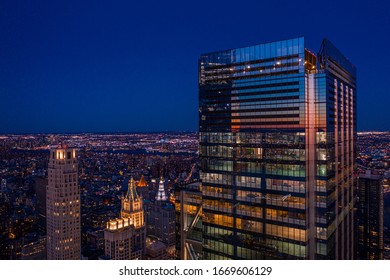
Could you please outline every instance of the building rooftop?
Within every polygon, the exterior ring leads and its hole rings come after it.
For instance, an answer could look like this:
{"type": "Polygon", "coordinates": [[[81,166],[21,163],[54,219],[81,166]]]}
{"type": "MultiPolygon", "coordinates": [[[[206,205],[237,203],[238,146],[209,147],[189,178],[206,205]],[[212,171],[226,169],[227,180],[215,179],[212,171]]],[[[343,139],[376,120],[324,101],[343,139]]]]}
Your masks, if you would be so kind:
{"type": "Polygon", "coordinates": [[[144,176],[143,174],[138,182],[137,187],[147,187],[147,183],[144,177],[144,176]]]}
{"type": "Polygon", "coordinates": [[[371,171],[373,170],[366,170],[366,172],[364,173],[359,174],[359,178],[375,180],[378,180],[382,178],[382,176],[381,175],[374,172],[371,171]]]}
{"type": "Polygon", "coordinates": [[[148,246],[147,250],[148,248],[148,250],[157,251],[166,249],[166,245],[162,242],[161,241],[157,241],[152,243],[148,246]]]}

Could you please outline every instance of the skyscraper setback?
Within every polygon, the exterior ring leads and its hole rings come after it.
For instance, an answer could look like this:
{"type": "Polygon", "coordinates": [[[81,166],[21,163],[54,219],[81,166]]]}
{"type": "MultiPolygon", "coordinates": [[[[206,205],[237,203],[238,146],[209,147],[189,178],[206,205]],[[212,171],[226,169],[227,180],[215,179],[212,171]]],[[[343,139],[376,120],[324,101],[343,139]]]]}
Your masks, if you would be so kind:
{"type": "Polygon", "coordinates": [[[57,148],[50,150],[50,157],[48,169],[48,183],[46,195],[47,219],[47,259],[52,260],[81,260],[81,237],[80,214],[80,192],[78,182],[78,167],[75,149],[68,148],[64,145],[61,145],[57,148]]]}
{"type": "Polygon", "coordinates": [[[203,258],[208,259],[352,259],[354,254],[354,207],[356,181],[353,177],[355,166],[356,108],[356,69],[327,39],[323,40],[318,54],[309,51],[303,38],[287,40],[202,55],[199,62],[199,118],[203,221],[203,258]]]}

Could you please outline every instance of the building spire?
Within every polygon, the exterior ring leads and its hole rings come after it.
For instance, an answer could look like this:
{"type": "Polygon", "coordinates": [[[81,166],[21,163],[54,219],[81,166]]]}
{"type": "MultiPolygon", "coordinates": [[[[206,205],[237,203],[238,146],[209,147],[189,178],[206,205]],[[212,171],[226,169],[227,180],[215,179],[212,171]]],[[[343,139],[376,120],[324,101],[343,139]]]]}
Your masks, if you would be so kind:
{"type": "Polygon", "coordinates": [[[128,189],[125,198],[126,199],[130,201],[134,201],[139,199],[139,197],[136,191],[135,185],[133,177],[131,177],[128,184],[128,189]]]}
{"type": "Polygon", "coordinates": [[[167,200],[167,196],[165,192],[164,181],[162,177],[160,179],[158,191],[155,198],[157,202],[158,201],[165,201],[167,200]]]}
{"type": "Polygon", "coordinates": [[[143,225],[144,217],[143,219],[143,201],[140,197],[136,191],[135,182],[133,178],[131,177],[128,184],[128,189],[126,194],[123,198],[122,196],[121,206],[122,204],[121,211],[121,218],[127,218],[129,217],[133,219],[133,223],[134,223],[136,227],[141,224],[143,225]],[[137,218],[140,214],[142,217],[139,217],[138,220],[134,220],[133,218],[137,216],[137,218]]]}

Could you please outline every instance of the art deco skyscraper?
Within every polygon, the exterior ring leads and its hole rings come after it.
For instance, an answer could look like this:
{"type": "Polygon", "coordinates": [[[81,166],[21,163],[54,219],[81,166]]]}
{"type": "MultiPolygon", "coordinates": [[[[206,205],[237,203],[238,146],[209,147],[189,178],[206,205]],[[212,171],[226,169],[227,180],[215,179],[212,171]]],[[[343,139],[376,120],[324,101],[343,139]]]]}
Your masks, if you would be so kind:
{"type": "Polygon", "coordinates": [[[46,195],[47,223],[47,259],[52,260],[81,260],[81,238],[80,215],[80,194],[78,182],[78,167],[75,149],[71,149],[64,146],[59,146],[58,148],[50,150],[50,157],[48,169],[48,182],[46,195]]]}
{"type": "Polygon", "coordinates": [[[203,224],[203,257],[209,259],[353,259],[354,245],[353,224],[356,180],[353,175],[355,167],[356,107],[356,68],[325,38],[317,55],[307,49],[304,38],[292,39],[242,48],[216,52],[202,55],[199,62],[199,118],[203,224]]]}
{"type": "Polygon", "coordinates": [[[107,224],[104,234],[105,244],[105,253],[108,258],[116,260],[128,260],[143,259],[145,255],[146,243],[146,234],[145,221],[142,198],[137,194],[135,184],[133,178],[130,178],[128,186],[128,190],[126,194],[122,199],[121,217],[116,219],[110,220],[107,224]]]}
{"type": "Polygon", "coordinates": [[[173,204],[169,200],[165,189],[164,180],[160,177],[159,186],[157,192],[155,196],[155,201],[149,205],[149,211],[147,219],[148,221],[148,235],[151,235],[155,236],[169,247],[174,247],[176,239],[175,226],[175,209],[173,204]]]}

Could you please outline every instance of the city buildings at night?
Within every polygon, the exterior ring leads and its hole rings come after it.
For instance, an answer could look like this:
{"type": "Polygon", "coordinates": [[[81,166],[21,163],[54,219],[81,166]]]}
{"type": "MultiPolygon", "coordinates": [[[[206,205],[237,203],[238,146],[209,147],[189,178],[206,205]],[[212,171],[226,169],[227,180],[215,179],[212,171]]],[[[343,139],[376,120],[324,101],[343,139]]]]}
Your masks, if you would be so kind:
{"type": "MultiPolygon", "coordinates": [[[[163,170],[167,185],[175,190],[176,226],[176,249],[177,259],[202,259],[203,215],[199,206],[202,200],[202,193],[199,182],[185,183],[187,178],[192,182],[199,177],[198,170],[190,171],[198,159],[197,151],[198,135],[194,133],[178,134],[130,134],[126,135],[88,134],[51,135],[5,135],[0,138],[0,181],[4,179],[7,183],[6,189],[0,199],[0,259],[30,259],[45,258],[42,244],[46,230],[45,208],[47,171],[50,154],[48,146],[62,141],[77,149],[77,160],[79,167],[79,182],[81,195],[81,211],[82,259],[99,259],[104,253],[104,233],[107,222],[121,216],[121,197],[128,191],[128,178],[133,174],[138,181],[137,188],[138,195],[144,188],[146,198],[151,190],[151,201],[155,197],[158,184],[154,187],[154,173],[163,170]],[[175,151],[170,153],[150,152],[149,146],[158,149],[161,138],[168,139],[165,143],[172,143],[175,151]],[[135,168],[129,170],[129,165],[135,168]],[[40,223],[44,217],[44,224],[40,223]],[[193,223],[195,217],[199,218],[193,223]],[[183,194],[182,201],[179,197],[183,194]]],[[[384,259],[390,259],[390,191],[388,184],[390,177],[390,132],[359,132],[357,140],[357,154],[358,174],[369,168],[384,177],[384,259]]],[[[146,255],[145,259],[169,258],[162,249],[161,243],[150,244],[147,237],[146,255]]]]}
{"type": "MultiPolygon", "coordinates": [[[[199,177],[197,164],[198,158],[198,133],[175,133],[171,133],[88,134],[90,133],[56,135],[48,134],[4,135],[0,136],[0,181],[7,182],[5,189],[0,196],[0,259],[46,258],[45,254],[30,254],[32,247],[38,249],[46,233],[46,198],[48,174],[48,167],[50,159],[50,147],[60,142],[76,149],[77,153],[78,173],[78,184],[80,188],[81,248],[82,259],[97,260],[105,254],[104,233],[108,221],[120,217],[121,205],[121,197],[128,191],[128,179],[132,176],[138,180],[137,188],[138,194],[143,196],[144,205],[153,201],[156,193],[154,188],[153,179],[161,175],[166,179],[167,197],[170,188],[187,180],[191,181],[199,177]],[[162,143],[168,148],[166,152],[161,149],[162,143]]],[[[155,245],[149,249],[157,249],[161,247],[155,245]]],[[[170,252],[169,259],[174,256],[170,252]]],[[[161,254],[154,254],[153,258],[161,254]]]]}
{"type": "Polygon", "coordinates": [[[216,52],[202,55],[199,61],[199,103],[200,163],[202,187],[203,259],[352,259],[354,255],[354,209],[356,180],[353,175],[355,168],[356,108],[356,68],[325,38],[317,55],[308,49],[304,37],[247,47],[216,52]]]}
{"type": "Polygon", "coordinates": [[[377,174],[373,174],[370,169],[365,172],[367,173],[359,174],[358,187],[358,208],[357,216],[358,236],[357,255],[357,259],[368,260],[382,260],[383,258],[384,241],[383,209],[384,190],[383,189],[383,176],[377,174]]]}
{"type": "Polygon", "coordinates": [[[81,239],[80,206],[80,193],[78,181],[78,166],[76,154],[76,150],[61,145],[57,148],[50,150],[50,158],[48,168],[48,182],[46,194],[47,242],[47,259],[52,260],[81,260],[81,239]]]}
{"type": "Polygon", "coordinates": [[[143,201],[137,193],[134,180],[131,178],[128,184],[128,189],[126,195],[122,197],[120,218],[113,219],[107,222],[107,226],[104,232],[105,246],[105,254],[109,259],[118,260],[139,260],[144,259],[146,247],[146,234],[145,219],[143,205],[143,201]]]}

